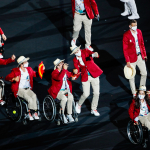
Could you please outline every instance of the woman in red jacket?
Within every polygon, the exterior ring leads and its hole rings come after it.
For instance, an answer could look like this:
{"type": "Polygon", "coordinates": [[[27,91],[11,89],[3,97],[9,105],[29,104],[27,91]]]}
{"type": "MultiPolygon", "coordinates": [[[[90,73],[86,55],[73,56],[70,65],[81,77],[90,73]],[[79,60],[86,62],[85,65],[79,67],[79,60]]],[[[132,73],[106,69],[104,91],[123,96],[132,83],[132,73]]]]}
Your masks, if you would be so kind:
{"type": "Polygon", "coordinates": [[[130,105],[129,110],[128,110],[130,118],[134,121],[135,124],[138,124],[138,120],[149,129],[150,129],[150,112],[149,114],[150,108],[150,98],[149,98],[147,93],[146,92],[146,87],[144,86],[140,86],[138,93],[137,91],[137,96],[133,99],[131,104],[130,105]]]}

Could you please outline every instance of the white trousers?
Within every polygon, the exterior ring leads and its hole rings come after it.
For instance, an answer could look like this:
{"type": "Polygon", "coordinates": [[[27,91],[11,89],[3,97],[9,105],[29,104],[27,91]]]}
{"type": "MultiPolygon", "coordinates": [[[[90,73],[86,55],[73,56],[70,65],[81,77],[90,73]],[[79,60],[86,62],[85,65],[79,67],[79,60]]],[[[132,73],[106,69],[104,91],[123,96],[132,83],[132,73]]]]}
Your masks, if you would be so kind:
{"type": "MultiPolygon", "coordinates": [[[[141,55],[139,55],[137,61],[133,63],[131,63],[136,69],[136,65],[137,65],[140,71],[141,76],[140,85],[140,86],[143,85],[145,86],[146,83],[147,73],[146,67],[145,60],[143,60],[141,55]]],[[[135,79],[136,78],[131,78],[133,79],[129,79],[130,86],[132,93],[132,94],[136,94],[135,79]]]]}
{"type": "Polygon", "coordinates": [[[138,116],[139,119],[142,124],[142,125],[146,126],[150,131],[150,113],[146,116],[138,116]]]}
{"type": "Polygon", "coordinates": [[[126,3],[124,3],[125,10],[126,11],[124,12],[129,11],[133,14],[131,15],[138,15],[137,10],[137,9],[136,5],[135,0],[119,0],[126,3]]]}
{"type": "Polygon", "coordinates": [[[80,30],[81,30],[82,24],[83,22],[84,26],[85,34],[86,46],[90,46],[91,44],[91,31],[92,19],[87,19],[89,18],[85,15],[80,15],[76,13],[75,12],[73,23],[74,24],[73,27],[73,39],[77,39],[79,35],[80,30]]]}
{"type": "Polygon", "coordinates": [[[72,93],[71,94],[69,90],[64,90],[66,91],[59,91],[59,94],[58,92],[57,97],[60,101],[60,103],[62,108],[62,112],[64,115],[64,111],[66,106],[66,101],[67,103],[67,112],[69,115],[72,114],[72,103],[74,99],[72,93]],[[65,96],[65,93],[68,93],[68,96],[65,96]]]}
{"type": "Polygon", "coordinates": [[[82,82],[83,93],[80,98],[79,101],[79,105],[81,106],[89,95],[90,95],[90,83],[93,89],[93,97],[91,107],[92,110],[97,110],[98,103],[99,97],[100,91],[99,93],[100,89],[100,84],[99,86],[100,82],[99,77],[95,78],[94,78],[90,76],[88,76],[88,81],[84,82],[82,82]]]}

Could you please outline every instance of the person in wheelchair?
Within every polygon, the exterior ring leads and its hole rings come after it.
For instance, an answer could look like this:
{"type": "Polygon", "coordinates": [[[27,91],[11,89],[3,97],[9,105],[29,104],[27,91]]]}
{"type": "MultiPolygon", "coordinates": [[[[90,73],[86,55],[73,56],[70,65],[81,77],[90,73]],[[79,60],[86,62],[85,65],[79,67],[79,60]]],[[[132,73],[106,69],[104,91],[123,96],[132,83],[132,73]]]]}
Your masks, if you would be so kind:
{"type": "MultiPolygon", "coordinates": [[[[15,61],[16,56],[14,55],[12,55],[11,58],[5,59],[1,59],[0,57],[0,65],[6,65],[15,61]]],[[[1,79],[0,81],[0,105],[4,105],[5,103],[5,101],[3,99],[3,94],[5,93],[2,92],[3,90],[4,83],[1,79]]],[[[1,76],[0,79],[2,78],[1,76]]]]}
{"type": "MultiPolygon", "coordinates": [[[[53,98],[54,99],[58,98],[56,99],[60,100],[61,108],[62,106],[62,111],[60,110],[60,114],[62,112],[62,113],[63,119],[65,124],[68,123],[67,119],[68,118],[69,122],[75,122],[72,116],[72,103],[74,99],[72,93],[72,84],[70,80],[72,73],[67,70],[68,66],[68,64],[64,63],[64,60],[56,59],[54,62],[54,70],[51,75],[52,82],[52,86],[48,89],[48,92],[53,98]],[[67,101],[67,115],[65,117],[64,113],[65,108],[66,104],[67,101]],[[67,93],[67,97],[66,95],[67,93]]],[[[74,77],[72,77],[72,80],[74,80],[74,77]]]]}
{"type": "MultiPolygon", "coordinates": [[[[37,111],[37,98],[36,94],[32,91],[33,85],[33,77],[35,77],[37,76],[35,71],[30,67],[28,67],[29,63],[28,62],[29,58],[25,58],[24,56],[20,56],[17,60],[18,64],[18,67],[12,69],[11,73],[6,76],[5,80],[10,81],[11,81],[12,84],[11,85],[12,92],[13,92],[15,97],[19,96],[26,100],[28,103],[29,112],[28,115],[29,120],[39,119],[39,117],[37,111]]],[[[45,70],[45,67],[42,69],[45,70]]]]}
{"type": "Polygon", "coordinates": [[[133,120],[135,125],[138,124],[138,120],[139,121],[150,130],[150,112],[149,114],[150,108],[150,98],[149,98],[147,93],[146,92],[146,87],[144,86],[140,86],[136,96],[132,101],[132,103],[131,103],[128,111],[129,113],[130,118],[133,120]]]}

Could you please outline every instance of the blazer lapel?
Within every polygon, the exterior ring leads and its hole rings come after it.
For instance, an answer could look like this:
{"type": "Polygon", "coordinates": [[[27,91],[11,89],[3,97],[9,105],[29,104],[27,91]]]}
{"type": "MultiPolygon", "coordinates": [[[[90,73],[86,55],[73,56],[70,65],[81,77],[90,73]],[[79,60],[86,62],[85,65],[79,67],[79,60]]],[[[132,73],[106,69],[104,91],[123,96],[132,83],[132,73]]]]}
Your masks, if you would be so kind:
{"type": "Polygon", "coordinates": [[[135,45],[135,39],[130,30],[129,29],[130,39],[131,41],[129,42],[133,42],[135,45]]]}

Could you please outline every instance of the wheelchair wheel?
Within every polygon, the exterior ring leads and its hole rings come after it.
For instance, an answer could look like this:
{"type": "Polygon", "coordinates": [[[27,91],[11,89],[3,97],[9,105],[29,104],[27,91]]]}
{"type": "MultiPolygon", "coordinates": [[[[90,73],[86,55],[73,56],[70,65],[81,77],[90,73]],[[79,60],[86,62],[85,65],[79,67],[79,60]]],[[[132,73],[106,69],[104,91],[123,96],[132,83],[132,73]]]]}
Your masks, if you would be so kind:
{"type": "Polygon", "coordinates": [[[45,118],[49,121],[53,122],[55,120],[56,114],[56,106],[53,98],[49,95],[49,96],[46,97],[43,102],[43,110],[45,118]]]}
{"type": "Polygon", "coordinates": [[[142,127],[140,122],[138,122],[139,124],[138,125],[134,125],[134,122],[131,120],[130,120],[127,127],[127,131],[128,137],[131,142],[131,143],[136,144],[141,144],[143,139],[143,134],[142,127]]]}
{"type": "Polygon", "coordinates": [[[12,120],[17,122],[21,119],[22,115],[22,106],[21,102],[19,98],[15,98],[11,93],[10,95],[6,101],[6,112],[9,118],[12,120]]]}

